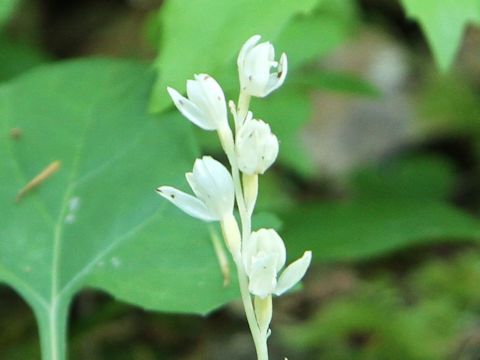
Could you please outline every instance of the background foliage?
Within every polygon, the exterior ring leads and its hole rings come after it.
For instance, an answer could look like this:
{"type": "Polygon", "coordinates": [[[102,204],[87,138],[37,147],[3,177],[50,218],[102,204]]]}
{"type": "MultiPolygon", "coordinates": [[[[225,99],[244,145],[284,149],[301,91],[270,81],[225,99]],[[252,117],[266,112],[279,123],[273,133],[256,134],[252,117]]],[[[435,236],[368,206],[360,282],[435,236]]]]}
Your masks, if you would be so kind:
{"type": "Polygon", "coordinates": [[[304,283],[304,291],[278,301],[271,340],[273,357],[347,359],[477,359],[480,348],[478,337],[479,221],[480,188],[479,103],[480,72],[478,59],[480,8],[479,0],[447,1],[316,0],[274,1],[165,0],[72,2],[7,0],[0,3],[0,278],[5,286],[0,289],[0,359],[39,359],[39,341],[49,344],[54,325],[66,336],[65,325],[69,316],[69,359],[215,359],[229,353],[233,359],[251,358],[251,348],[242,313],[236,303],[211,313],[237,296],[235,282],[225,286],[208,228],[162,202],[152,191],[159,184],[186,186],[183,176],[198,153],[220,154],[214,136],[201,134],[173,111],[164,87],[168,85],[182,90],[194,73],[207,72],[220,81],[229,99],[236,99],[235,57],[242,42],[255,32],[274,43],[278,53],[285,51],[289,57],[289,76],[282,89],[268,98],[253,101],[255,115],[271,123],[282,144],[278,166],[261,181],[259,224],[280,228],[292,259],[306,249],[313,249],[315,265],[304,283]],[[14,196],[27,182],[53,161],[62,162],[59,170],[17,203],[14,196]]]}

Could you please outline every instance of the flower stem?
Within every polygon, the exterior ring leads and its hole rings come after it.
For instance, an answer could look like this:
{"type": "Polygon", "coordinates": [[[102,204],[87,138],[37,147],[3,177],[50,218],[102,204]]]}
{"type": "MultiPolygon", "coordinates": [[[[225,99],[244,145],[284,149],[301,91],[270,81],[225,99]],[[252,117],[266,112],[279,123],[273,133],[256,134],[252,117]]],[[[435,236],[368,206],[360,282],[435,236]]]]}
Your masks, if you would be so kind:
{"type": "MultiPolygon", "coordinates": [[[[234,138],[230,128],[223,128],[218,130],[218,134],[223,148],[226,154],[231,166],[232,177],[234,185],[235,196],[239,212],[241,223],[241,248],[239,257],[234,256],[240,288],[241,296],[250,330],[254,341],[258,360],[268,360],[268,351],[266,337],[262,334],[256,317],[254,308],[249,290],[247,274],[245,272],[242,257],[243,248],[250,237],[251,233],[251,219],[252,209],[248,209],[242,187],[242,182],[239,169],[236,160],[234,138]]],[[[235,120],[235,135],[237,134],[248,112],[250,100],[250,96],[240,91],[235,120]]],[[[228,237],[228,231],[224,231],[224,236],[228,237]]],[[[230,239],[225,238],[228,245],[230,239]]]]}
{"type": "Polygon", "coordinates": [[[252,301],[248,288],[248,280],[243,268],[243,264],[237,264],[237,270],[240,289],[242,300],[244,307],[247,319],[254,342],[256,350],[258,360],[268,360],[268,350],[266,340],[262,335],[259,328],[255,314],[253,306],[252,301]]]}
{"type": "MultiPolygon", "coordinates": [[[[251,297],[248,286],[248,279],[242,263],[237,263],[237,270],[241,295],[247,319],[254,342],[258,360],[268,360],[268,351],[266,339],[261,333],[255,313],[251,297]]],[[[232,176],[234,184],[235,192],[242,228],[242,250],[246,243],[249,239],[251,234],[251,216],[252,212],[248,209],[245,200],[245,196],[242,187],[242,183],[239,170],[235,160],[235,156],[228,156],[235,161],[230,161],[232,169],[232,176]]],[[[248,111],[250,100],[250,96],[241,91],[239,97],[237,106],[236,133],[238,132],[240,126],[244,120],[248,111]]]]}

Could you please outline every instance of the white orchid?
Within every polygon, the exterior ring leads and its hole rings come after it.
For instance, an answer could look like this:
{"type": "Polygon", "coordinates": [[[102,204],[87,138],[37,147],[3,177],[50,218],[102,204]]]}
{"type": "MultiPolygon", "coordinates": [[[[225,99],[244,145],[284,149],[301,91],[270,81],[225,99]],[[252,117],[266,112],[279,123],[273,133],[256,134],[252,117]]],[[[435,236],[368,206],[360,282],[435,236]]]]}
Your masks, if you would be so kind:
{"type": "Polygon", "coordinates": [[[158,193],[188,214],[205,221],[220,221],[232,215],[234,204],[234,187],[232,178],[229,172],[221,163],[209,156],[205,156],[195,161],[192,173],[186,173],[186,178],[196,197],[169,186],[162,186],[157,189],[158,193]]]}
{"type": "MultiPolygon", "coordinates": [[[[282,85],[287,74],[287,57],[282,53],[279,62],[275,61],[274,47],[268,42],[259,43],[261,36],[255,35],[246,41],[240,51],[237,61],[241,88],[237,104],[230,100],[229,105],[234,120],[235,128],[233,133],[228,121],[225,97],[219,84],[207,74],[194,75],[194,80],[187,80],[187,97],[172,88],[167,89],[176,107],[190,121],[205,130],[216,130],[223,149],[231,166],[231,173],[219,162],[208,156],[196,160],[192,172],[185,175],[195,197],[170,186],[162,186],[157,189],[158,193],[188,214],[205,221],[219,221],[225,243],[237,269],[239,287],[247,318],[255,345],[258,360],[268,360],[268,340],[273,309],[272,295],[281,295],[300,281],[309,267],[312,255],[309,251],[284,269],[286,261],[286,249],[283,241],[274,229],[261,229],[252,233],[251,225],[258,192],[258,179],[274,162],[278,156],[279,142],[266,122],[254,118],[249,108],[251,97],[264,97],[282,85]],[[233,213],[236,200],[241,227],[233,213]]],[[[215,243],[215,249],[222,248],[215,243]]]]}
{"type": "Polygon", "coordinates": [[[311,262],[311,251],[306,251],[302,257],[289,265],[280,275],[277,281],[277,275],[284,266],[286,261],[286,249],[283,241],[276,231],[272,229],[261,229],[252,233],[247,243],[243,245],[242,259],[245,270],[249,278],[249,291],[260,298],[264,298],[272,294],[281,295],[292,287],[302,279],[311,262]]]}
{"type": "Polygon", "coordinates": [[[217,130],[222,128],[228,126],[227,111],[225,97],[222,89],[218,83],[210,76],[206,74],[194,75],[194,80],[187,80],[187,98],[183,96],[173,88],[167,87],[168,92],[179,111],[189,120],[201,128],[207,130],[217,130]]]}
{"type": "Polygon", "coordinates": [[[261,38],[259,35],[254,35],[244,43],[240,51],[237,62],[239,74],[241,90],[251,96],[260,97],[265,97],[283,84],[287,74],[287,58],[284,52],[281,56],[279,62],[274,60],[275,54],[274,48],[270,42],[265,42],[258,44],[261,38]],[[272,73],[270,68],[275,68],[278,70],[272,73]]]}
{"type": "Polygon", "coordinates": [[[244,173],[249,175],[262,174],[273,164],[277,157],[279,149],[279,145],[277,137],[271,131],[270,126],[261,120],[252,119],[252,115],[249,111],[247,118],[237,134],[235,147],[239,169],[244,173]]]}

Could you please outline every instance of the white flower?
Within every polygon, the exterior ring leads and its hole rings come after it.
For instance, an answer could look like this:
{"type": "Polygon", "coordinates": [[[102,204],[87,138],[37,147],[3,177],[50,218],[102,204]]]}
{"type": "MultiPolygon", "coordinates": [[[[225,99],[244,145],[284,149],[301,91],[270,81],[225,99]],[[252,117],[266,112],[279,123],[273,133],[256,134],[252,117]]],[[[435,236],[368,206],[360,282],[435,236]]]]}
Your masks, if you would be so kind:
{"type": "Polygon", "coordinates": [[[194,75],[195,80],[187,80],[187,94],[188,98],[182,96],[179,92],[172,88],[167,87],[168,92],[179,111],[189,120],[201,128],[207,130],[216,130],[224,126],[228,126],[227,111],[225,97],[222,88],[213,78],[206,74],[194,75]]]}
{"type": "Polygon", "coordinates": [[[252,119],[250,111],[245,122],[238,132],[236,139],[236,151],[238,167],[244,173],[249,175],[258,174],[263,174],[273,163],[278,155],[279,147],[278,139],[271,131],[270,126],[261,120],[252,119]]]}
{"type": "Polygon", "coordinates": [[[274,49],[271,43],[267,42],[257,44],[261,37],[258,35],[254,35],[244,43],[240,51],[237,62],[240,80],[241,90],[252,96],[260,97],[264,97],[282,85],[287,75],[287,57],[283,52],[278,63],[274,59],[274,49]],[[277,68],[277,72],[271,73],[270,71],[272,67],[277,68]]]}
{"type": "Polygon", "coordinates": [[[188,214],[201,220],[210,221],[222,220],[233,214],[234,200],[234,187],[232,178],[229,172],[221,163],[209,156],[205,156],[195,161],[192,173],[187,173],[186,178],[196,197],[169,186],[162,186],[157,189],[158,193],[188,214]]]}
{"type": "Polygon", "coordinates": [[[243,251],[243,259],[245,270],[249,278],[249,291],[254,295],[264,298],[272,294],[281,295],[301,280],[310,264],[311,260],[311,251],[306,251],[302,257],[289,265],[281,274],[277,281],[277,275],[286,263],[286,251],[284,243],[280,236],[272,229],[261,229],[252,233],[248,241],[244,246],[243,251]]]}

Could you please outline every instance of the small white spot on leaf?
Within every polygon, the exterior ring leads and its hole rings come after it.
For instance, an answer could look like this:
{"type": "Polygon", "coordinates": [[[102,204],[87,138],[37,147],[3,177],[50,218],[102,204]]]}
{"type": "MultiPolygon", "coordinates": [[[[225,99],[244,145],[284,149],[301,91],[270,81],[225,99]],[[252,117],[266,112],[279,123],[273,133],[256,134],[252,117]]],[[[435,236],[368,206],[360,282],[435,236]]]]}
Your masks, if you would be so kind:
{"type": "Polygon", "coordinates": [[[74,211],[79,207],[80,203],[80,199],[77,195],[77,197],[72,197],[69,202],[69,207],[70,211],[74,211]]]}
{"type": "Polygon", "coordinates": [[[117,257],[112,257],[110,261],[112,266],[116,268],[118,268],[121,264],[121,260],[117,257]]]}
{"type": "Polygon", "coordinates": [[[67,214],[67,216],[65,218],[65,223],[68,224],[73,224],[75,222],[76,218],[74,214],[70,213],[71,214],[67,214]]]}

